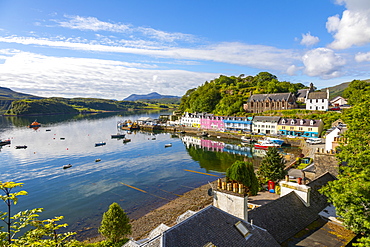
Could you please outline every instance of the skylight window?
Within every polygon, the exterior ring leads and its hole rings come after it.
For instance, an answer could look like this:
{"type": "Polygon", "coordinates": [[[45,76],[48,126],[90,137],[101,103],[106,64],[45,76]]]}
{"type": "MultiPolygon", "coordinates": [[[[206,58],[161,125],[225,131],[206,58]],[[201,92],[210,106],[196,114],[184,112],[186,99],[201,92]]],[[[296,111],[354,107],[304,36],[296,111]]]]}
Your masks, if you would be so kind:
{"type": "Polygon", "coordinates": [[[235,225],[235,226],[244,237],[248,236],[250,234],[249,231],[244,224],[240,221],[238,221],[235,225]]]}

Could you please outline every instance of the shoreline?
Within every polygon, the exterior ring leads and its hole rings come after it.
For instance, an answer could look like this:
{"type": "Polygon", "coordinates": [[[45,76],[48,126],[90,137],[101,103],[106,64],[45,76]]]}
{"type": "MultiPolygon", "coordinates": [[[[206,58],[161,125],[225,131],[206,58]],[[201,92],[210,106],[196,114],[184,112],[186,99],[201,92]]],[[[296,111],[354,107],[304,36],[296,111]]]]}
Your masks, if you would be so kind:
{"type": "MultiPolygon", "coordinates": [[[[213,203],[213,197],[209,196],[207,192],[209,188],[211,188],[210,184],[212,184],[213,188],[217,187],[217,180],[213,180],[213,181],[191,190],[185,193],[179,197],[163,205],[136,219],[131,220],[130,223],[132,227],[132,234],[126,237],[136,240],[142,239],[146,237],[150,232],[161,224],[165,224],[170,227],[175,225],[177,217],[184,213],[188,210],[197,211],[213,203]]],[[[93,237],[83,240],[84,242],[92,243],[97,242],[104,240],[104,237],[100,235],[93,237]]]]}

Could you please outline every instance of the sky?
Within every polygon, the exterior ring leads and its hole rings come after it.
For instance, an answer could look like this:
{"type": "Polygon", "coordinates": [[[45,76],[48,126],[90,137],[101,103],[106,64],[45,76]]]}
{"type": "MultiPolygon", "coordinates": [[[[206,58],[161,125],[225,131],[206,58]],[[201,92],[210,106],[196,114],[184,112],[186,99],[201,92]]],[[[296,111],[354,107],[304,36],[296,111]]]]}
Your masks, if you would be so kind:
{"type": "Polygon", "coordinates": [[[253,76],[265,71],[277,76],[278,80],[308,85],[312,82],[318,89],[324,88],[355,80],[370,79],[370,0],[364,0],[253,0],[189,0],[185,1],[163,0],[72,0],[55,1],[45,0],[0,0],[0,86],[10,88],[15,91],[46,97],[89,97],[122,100],[132,94],[145,94],[156,92],[165,95],[183,96],[189,89],[195,88],[222,75],[230,76],[249,75],[253,76]]]}

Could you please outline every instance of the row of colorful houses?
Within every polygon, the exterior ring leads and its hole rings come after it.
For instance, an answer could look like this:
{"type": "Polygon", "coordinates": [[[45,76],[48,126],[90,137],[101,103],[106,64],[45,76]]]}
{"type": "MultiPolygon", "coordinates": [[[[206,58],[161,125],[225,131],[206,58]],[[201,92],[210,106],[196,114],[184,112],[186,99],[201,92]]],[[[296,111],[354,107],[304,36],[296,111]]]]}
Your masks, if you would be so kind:
{"type": "Polygon", "coordinates": [[[216,116],[212,114],[204,113],[190,113],[186,112],[180,119],[180,125],[187,127],[191,127],[206,130],[239,132],[246,133],[251,133],[273,135],[279,134],[282,135],[288,135],[298,137],[300,136],[305,137],[319,137],[323,129],[323,123],[321,120],[305,119],[297,119],[283,118],[275,116],[263,116],[247,117],[225,116],[216,116]]]}

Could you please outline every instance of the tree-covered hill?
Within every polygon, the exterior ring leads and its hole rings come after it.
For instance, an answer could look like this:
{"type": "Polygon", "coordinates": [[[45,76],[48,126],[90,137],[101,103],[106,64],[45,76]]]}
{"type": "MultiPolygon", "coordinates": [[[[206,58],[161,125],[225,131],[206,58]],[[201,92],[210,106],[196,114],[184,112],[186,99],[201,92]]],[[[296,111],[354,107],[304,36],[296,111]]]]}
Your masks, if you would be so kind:
{"type": "Polygon", "coordinates": [[[46,98],[48,99],[32,100],[21,100],[13,101],[10,107],[6,112],[5,115],[31,115],[52,114],[75,113],[99,112],[106,111],[122,111],[130,109],[140,109],[145,108],[147,104],[140,102],[118,101],[101,99],[89,98],[75,98],[71,99],[67,98],[46,98]]]}
{"type": "Polygon", "coordinates": [[[244,114],[243,105],[249,97],[251,93],[255,94],[272,93],[282,93],[289,92],[296,93],[299,89],[308,88],[300,83],[292,83],[285,81],[278,81],[277,77],[267,72],[261,72],[255,76],[246,76],[242,74],[237,77],[220,75],[220,77],[205,83],[197,88],[189,89],[181,99],[180,110],[183,112],[206,112],[218,115],[240,115],[244,114]]]}

